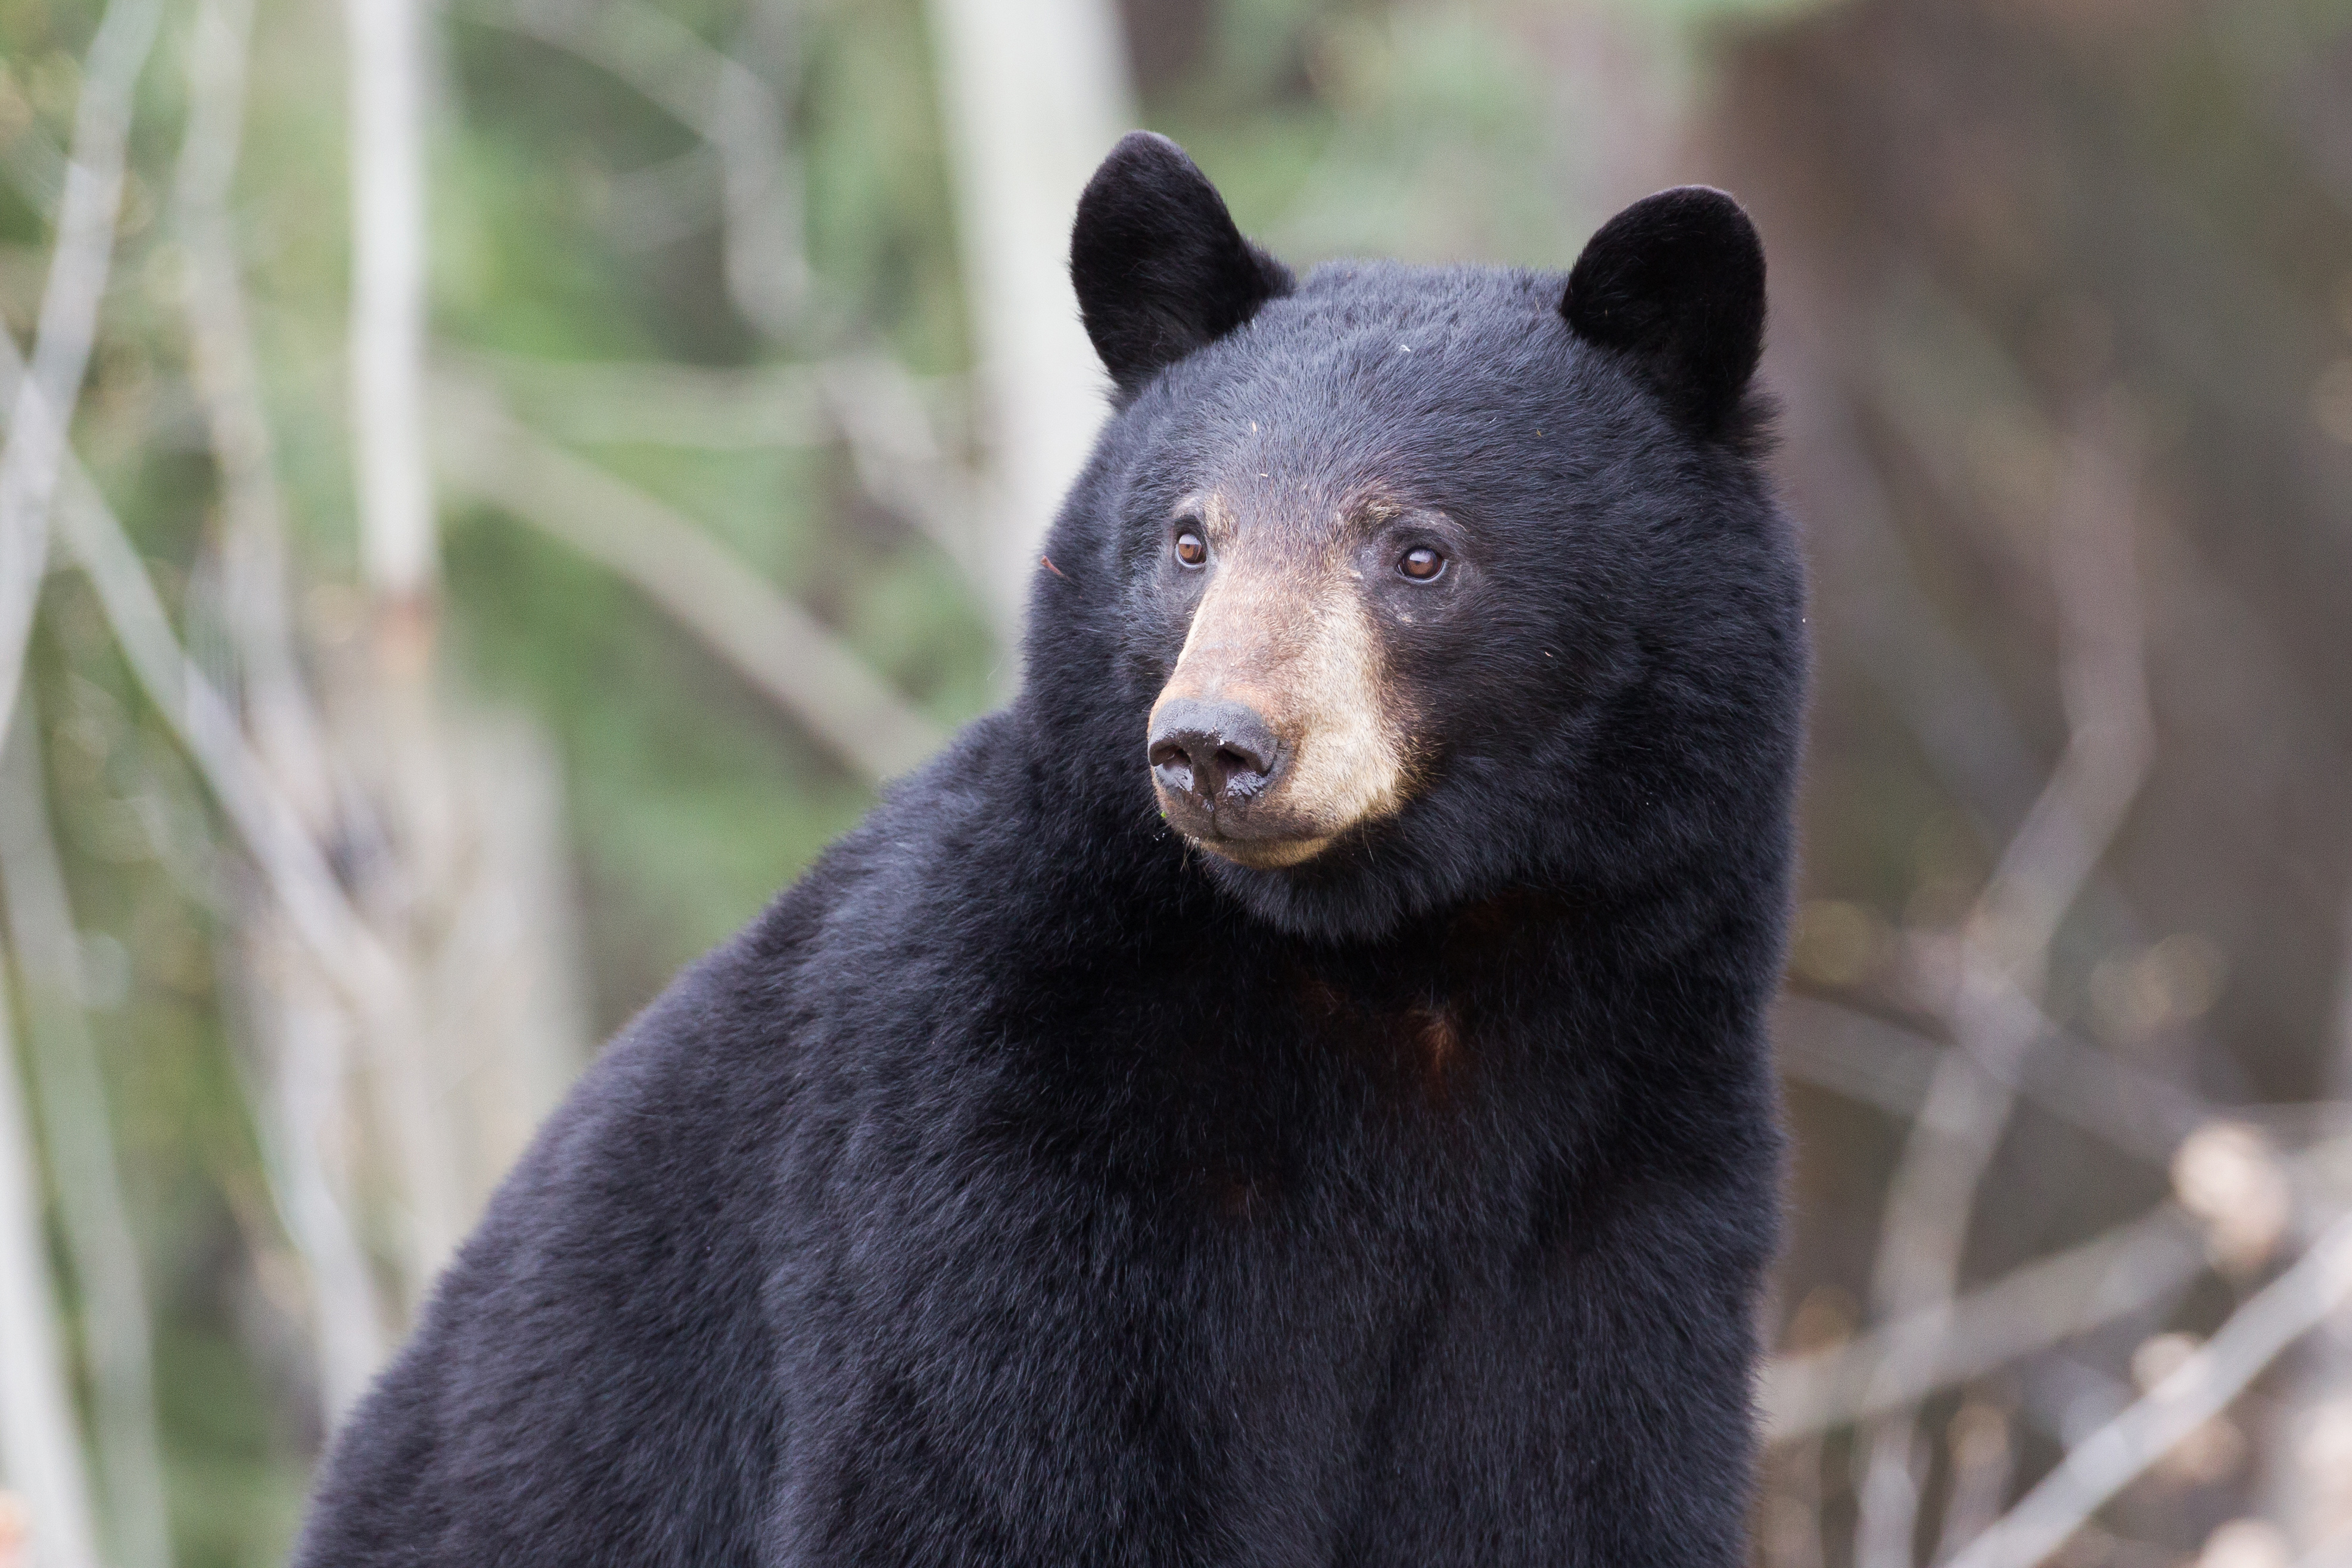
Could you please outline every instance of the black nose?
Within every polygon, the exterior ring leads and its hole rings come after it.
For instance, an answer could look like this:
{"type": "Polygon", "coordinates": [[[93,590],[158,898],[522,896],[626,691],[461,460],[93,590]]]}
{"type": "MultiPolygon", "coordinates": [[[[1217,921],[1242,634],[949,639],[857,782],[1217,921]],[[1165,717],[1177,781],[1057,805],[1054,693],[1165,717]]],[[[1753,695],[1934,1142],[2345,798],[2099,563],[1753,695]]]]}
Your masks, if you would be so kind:
{"type": "Polygon", "coordinates": [[[1161,703],[1155,711],[1148,753],[1158,782],[1170,792],[1192,796],[1205,805],[1235,804],[1256,795],[1271,782],[1279,763],[1279,747],[1274,733],[1255,710],[1239,701],[1178,699],[1161,703]]]}

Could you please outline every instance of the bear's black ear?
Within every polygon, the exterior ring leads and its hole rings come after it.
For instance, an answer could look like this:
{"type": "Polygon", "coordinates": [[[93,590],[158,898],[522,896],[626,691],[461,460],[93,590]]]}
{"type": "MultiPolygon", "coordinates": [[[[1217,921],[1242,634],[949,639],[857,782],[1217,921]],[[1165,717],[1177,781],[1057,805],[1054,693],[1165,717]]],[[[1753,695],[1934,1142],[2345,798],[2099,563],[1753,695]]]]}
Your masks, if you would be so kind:
{"type": "Polygon", "coordinates": [[[1247,321],[1267,298],[1290,292],[1295,281],[1286,268],[1241,237],[1217,191],[1181,149],[1165,137],[1139,131],[1124,136],[1091,178],[1080,198],[1072,237],[1070,270],[1087,331],[1123,398],[1132,395],[1157,371],[1247,321]]]}
{"type": "Polygon", "coordinates": [[[1737,405],[1760,358],[1765,305],[1765,265],[1760,241],[1750,218],[1731,196],[1706,186],[1684,186],[1658,193],[1631,205],[1606,223],[1591,239],[1572,269],[1559,310],[1576,334],[1597,346],[1628,352],[1643,362],[1650,377],[1675,413],[1702,433],[1712,434],[1737,405]]]}

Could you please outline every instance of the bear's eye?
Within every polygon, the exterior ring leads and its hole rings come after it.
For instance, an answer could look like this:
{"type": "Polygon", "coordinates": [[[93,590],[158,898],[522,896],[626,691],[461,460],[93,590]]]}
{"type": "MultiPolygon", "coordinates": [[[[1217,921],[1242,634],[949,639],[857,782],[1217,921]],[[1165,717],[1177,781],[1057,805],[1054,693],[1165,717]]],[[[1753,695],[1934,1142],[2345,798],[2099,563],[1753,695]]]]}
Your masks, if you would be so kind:
{"type": "Polygon", "coordinates": [[[1200,533],[1191,529],[1178,531],[1174,540],[1174,552],[1181,563],[1189,568],[1197,568],[1205,564],[1208,558],[1208,547],[1200,533]]]}
{"type": "Polygon", "coordinates": [[[1436,551],[1427,546],[1418,546],[1408,551],[1400,558],[1397,568],[1402,574],[1412,580],[1423,582],[1433,580],[1443,574],[1446,559],[1436,551]]]}

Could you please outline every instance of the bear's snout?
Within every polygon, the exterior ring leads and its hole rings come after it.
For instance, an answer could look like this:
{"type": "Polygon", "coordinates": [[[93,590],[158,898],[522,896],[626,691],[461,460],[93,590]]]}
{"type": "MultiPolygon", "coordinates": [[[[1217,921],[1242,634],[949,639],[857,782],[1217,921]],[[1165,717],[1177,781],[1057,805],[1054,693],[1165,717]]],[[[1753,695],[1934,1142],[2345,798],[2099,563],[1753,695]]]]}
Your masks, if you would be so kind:
{"type": "Polygon", "coordinates": [[[1199,847],[1234,863],[1260,869],[1285,869],[1313,858],[1349,829],[1401,805],[1405,784],[1400,701],[1381,678],[1381,643],[1356,578],[1325,538],[1292,525],[1259,528],[1249,538],[1229,522],[1215,531],[1226,542],[1196,607],[1179,658],[1148,720],[1146,758],[1166,820],[1199,847]]]}
{"type": "Polygon", "coordinates": [[[1153,714],[1148,752],[1156,781],[1165,795],[1180,798],[1212,818],[1222,809],[1235,806],[1253,798],[1274,783],[1286,758],[1274,731],[1254,709],[1241,701],[1177,698],[1160,703],[1153,714]]]}

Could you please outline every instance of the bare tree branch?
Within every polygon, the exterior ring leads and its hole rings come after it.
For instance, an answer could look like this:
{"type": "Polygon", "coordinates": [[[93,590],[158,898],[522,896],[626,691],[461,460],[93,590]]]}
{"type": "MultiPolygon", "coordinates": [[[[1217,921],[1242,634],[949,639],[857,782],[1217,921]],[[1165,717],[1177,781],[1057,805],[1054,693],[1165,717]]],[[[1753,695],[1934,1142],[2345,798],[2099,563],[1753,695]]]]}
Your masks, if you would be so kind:
{"type": "Polygon", "coordinates": [[[68,1256],[80,1288],[109,1544],[117,1568],[164,1568],[171,1557],[153,1394],[151,1328],[142,1268],[121,1190],[108,1100],[82,1002],[85,984],[78,930],[47,818],[35,705],[24,702],[0,756],[0,879],[11,944],[16,957],[38,1094],[68,1256]]]}
{"type": "Polygon", "coordinates": [[[246,63],[253,0],[203,0],[198,8],[190,49],[190,118],[174,180],[173,214],[186,253],[184,289],[193,374],[220,473],[223,501],[228,629],[236,641],[247,711],[259,750],[313,829],[322,828],[337,803],[321,722],[303,686],[288,606],[286,529],[274,451],[226,203],[241,143],[246,63]]]}
{"type": "MultiPolygon", "coordinates": [[[[2137,1069],[2068,1033],[2041,1015],[2034,1048],[2010,1068],[2006,1085],[2044,1111],[2121,1151],[2159,1165],[2169,1163],[2182,1137],[2223,1112],[2189,1090],[2137,1069]]],[[[1916,1115],[1946,1047],[1895,1022],[1824,997],[1790,991],[1778,1003],[1777,1055],[1783,1074],[1907,1118],[1916,1115]]]]}
{"type": "MultiPolygon", "coordinates": [[[[185,300],[193,374],[221,479],[223,616],[236,655],[241,699],[257,756],[314,837],[352,830],[335,820],[359,806],[357,792],[339,788],[324,724],[303,683],[289,613],[285,514],[226,203],[241,145],[252,0],[202,0],[189,49],[191,113],[173,185],[174,217],[186,251],[185,300]]],[[[343,1133],[349,1093],[350,1021],[278,907],[266,898],[250,899],[240,918],[248,1022],[268,1081],[248,1086],[269,1190],[288,1236],[306,1263],[320,1396],[329,1428],[362,1394],[385,1351],[382,1305],[355,1219],[343,1133]]]]}
{"type": "MultiPolygon", "coordinates": [[[[2153,742],[2143,668],[2132,541],[2135,479],[2116,456],[2121,434],[2103,413],[2079,429],[2052,529],[2052,570],[2063,616],[2061,687],[2071,733],[2055,773],[2008,847],[1959,941],[1958,979],[1946,1006],[1947,1022],[1964,1048],[1941,1058],[1889,1188],[1873,1282],[1873,1302],[1881,1314],[1899,1314],[1916,1335],[1888,1355],[1886,1372],[1932,1353],[1939,1308],[1951,1300],[1978,1192],[2011,1114],[2017,1068],[2042,1030],[2035,1004],[2051,942],[2137,795],[2153,742]]],[[[1894,1415],[1874,1436],[1855,1550],[1864,1568],[1910,1568],[1916,1492],[1895,1482],[1894,1468],[1910,1463],[1912,1420],[1894,1415]]]]}
{"type": "Polygon", "coordinates": [[[93,345],[98,311],[110,272],[135,85],[155,37],[162,0],[110,0],[85,63],[70,158],[58,222],[58,237],[37,323],[31,374],[8,391],[13,408],[0,461],[0,734],[5,734],[20,684],[24,654],[47,559],[48,517],[65,453],[68,428],[93,345]]]}
{"type": "Polygon", "coordinates": [[[92,1513],[81,1460],[80,1435],[57,1333],[58,1311],[43,1226],[42,1183],[30,1123],[19,1093],[5,968],[0,970],[0,1476],[26,1498],[36,1559],[47,1568],[99,1568],[92,1513]]]}
{"type": "MultiPolygon", "coordinates": [[[[0,447],[0,735],[6,734],[18,703],[26,643],[46,567],[50,511],[65,460],[68,418],[85,375],[111,259],[135,85],[156,36],[161,0],[111,0],[84,65],[70,157],[58,205],[58,236],[37,323],[32,369],[22,373],[14,340],[0,331],[11,373],[0,395],[11,407],[5,447],[0,447]]],[[[79,1438],[55,1341],[40,1223],[39,1182],[7,1040],[6,999],[0,994],[0,1373],[10,1386],[0,1401],[0,1460],[31,1497],[36,1550],[55,1568],[82,1568],[96,1562],[87,1489],[80,1472],[79,1438]]]]}
{"type": "MultiPolygon", "coordinates": [[[[310,946],[345,986],[362,997],[371,995],[389,982],[391,960],[352,910],[291,803],[247,748],[221,694],[182,650],[135,549],[94,485],[68,454],[60,475],[59,532],[91,583],[136,679],[197,763],[310,946]]],[[[12,346],[0,334],[0,399],[13,395],[24,369],[12,346]]]]}
{"type": "Polygon", "coordinates": [[[562,362],[442,348],[437,354],[445,369],[494,384],[532,427],[565,444],[638,444],[722,451],[816,447],[837,438],[838,432],[826,406],[821,365],[781,364],[722,367],[654,361],[562,362]]]}
{"type": "Polygon", "coordinates": [[[1963,1405],[1952,1420],[1949,1439],[1953,1471],[1952,1496],[1931,1562],[1946,1563],[1998,1517],[2012,1477],[2016,1455],[2009,1412],[1973,1399],[1963,1405]]]}
{"type": "Polygon", "coordinates": [[[2131,543],[2131,481],[2109,450],[2114,433],[2101,429],[2077,435],[2073,476],[2053,531],[2053,573],[2066,613],[2062,682],[2071,736],[2055,774],[2004,853],[1961,939],[1958,981],[1948,1003],[1948,1021],[1966,1049],[1943,1058],[1923,1106],[1919,1128],[1892,1184],[1874,1292],[1888,1307],[1915,1307],[1949,1297],[1976,1189],[2006,1121],[2017,1061],[2043,1031],[2032,1000],[2057,925],[2084,885],[2137,790],[2153,742],[2143,677],[2131,543]]]}
{"type": "Polygon", "coordinates": [[[1830,1350],[1774,1361],[1766,1369],[1760,1398],[1770,1438],[1787,1440],[1895,1411],[2150,1305],[2195,1279],[2209,1265],[2198,1225],[2168,1202],[2126,1226],[2037,1261],[1948,1303],[1932,1304],[1830,1350]]]}
{"type": "Polygon", "coordinates": [[[2199,1351],[2116,1419],[2072,1447],[2063,1460],[1997,1523],[1954,1558],[1948,1568],[2028,1568],[2045,1560],[2103,1505],[2205,1421],[2220,1412],[2288,1346],[2352,1296],[2352,1215],[2337,1219],[2294,1265],[2242,1306],[2199,1351]]]}
{"type": "Polygon", "coordinates": [[[825,400],[848,447],[860,484],[870,498],[920,528],[977,584],[1001,566],[986,559],[993,542],[987,521],[1001,513],[1003,503],[990,479],[950,460],[941,450],[919,384],[892,359],[879,353],[834,359],[821,368],[825,400]]]}
{"type": "Polygon", "coordinates": [[[582,56],[626,83],[704,138],[719,160],[725,216],[725,264],[729,295],[746,320],[772,341],[789,341],[799,323],[810,280],[803,246],[801,176],[787,147],[784,107],[774,89],[756,72],[658,9],[627,0],[584,5],[573,0],[517,0],[509,5],[483,5],[468,13],[477,20],[522,33],[582,56]]]}
{"type": "Polygon", "coordinates": [[[803,364],[728,369],[656,363],[562,363],[473,353],[457,362],[467,375],[492,381],[517,405],[532,427],[566,443],[591,444],[635,443],[723,450],[811,446],[840,438],[846,444],[860,483],[870,498],[921,531],[966,573],[973,571],[987,537],[980,523],[991,506],[977,478],[946,454],[939,433],[940,384],[918,379],[883,354],[850,355],[803,364]]]}
{"type": "MultiPolygon", "coordinates": [[[[325,983],[314,964],[295,964],[274,975],[247,972],[246,1006],[274,1070],[268,1083],[247,1083],[273,1203],[310,1275],[314,1352],[321,1406],[330,1430],[361,1398],[382,1363],[387,1347],[386,1319],[356,1216],[347,1138],[352,1011],[325,983]]],[[[261,951],[284,952],[291,943],[268,942],[261,951]]]]}
{"type": "Polygon", "coordinates": [[[819,623],[676,511],[603,470],[530,433],[506,417],[487,388],[450,383],[438,402],[448,414],[439,440],[452,482],[521,518],[619,573],[661,604],[845,762],[870,778],[887,778],[909,770],[936,751],[944,737],[819,623]]]}
{"type": "MultiPolygon", "coordinates": [[[[356,1010],[378,1064],[412,1049],[422,1027],[410,982],[402,966],[348,901],[290,798],[252,752],[219,691],[181,648],[134,548],[85,473],[68,457],[60,475],[59,531],[99,595],[100,604],[138,682],[185,748],[250,851],[299,939],[356,1010]]],[[[407,1226],[408,1275],[421,1291],[454,1241],[454,1199],[437,1226],[412,1207],[407,1226]]],[[[430,1194],[451,1178],[439,1152],[419,1140],[394,1148],[413,1193],[430,1194]]],[[[0,335],[0,399],[12,395],[23,368],[5,333],[0,335]]],[[[431,1127],[431,1108],[422,1107],[394,1128],[431,1127]]]]}

